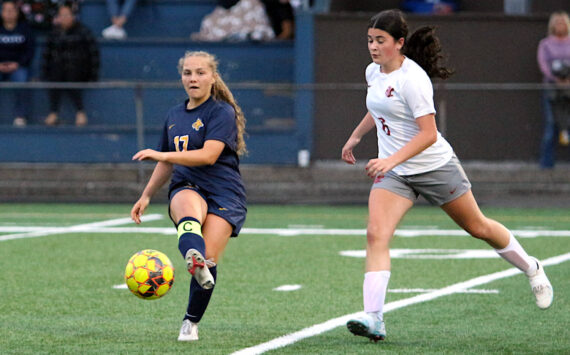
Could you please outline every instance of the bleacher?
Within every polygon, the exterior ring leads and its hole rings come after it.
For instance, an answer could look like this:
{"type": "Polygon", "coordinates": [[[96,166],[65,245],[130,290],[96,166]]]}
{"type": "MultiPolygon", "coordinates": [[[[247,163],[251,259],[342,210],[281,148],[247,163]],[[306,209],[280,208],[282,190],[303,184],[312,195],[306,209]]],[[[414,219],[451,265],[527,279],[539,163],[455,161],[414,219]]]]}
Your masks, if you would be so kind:
{"type": "MultiPolygon", "coordinates": [[[[243,160],[248,163],[295,163],[302,143],[296,130],[302,126],[295,121],[294,92],[290,87],[283,88],[283,84],[295,83],[295,45],[294,41],[216,43],[191,41],[190,34],[199,30],[201,19],[215,8],[216,0],[140,0],[126,25],[128,37],[125,41],[107,40],[101,37],[101,30],[110,24],[104,0],[86,0],[81,3],[79,18],[97,37],[101,56],[100,83],[108,84],[106,88],[90,88],[84,90],[84,102],[89,120],[88,127],[73,127],[74,113],[69,102],[65,102],[60,114],[62,124],[56,127],[45,127],[42,121],[49,111],[46,89],[36,89],[31,92],[31,115],[27,128],[12,127],[12,96],[0,90],[1,141],[10,142],[2,152],[0,162],[65,162],[108,163],[127,162],[140,146],[156,147],[166,111],[186,98],[184,90],[175,84],[179,79],[176,63],[186,50],[204,50],[216,55],[220,62],[219,71],[230,87],[247,118],[248,144],[251,153],[243,160]],[[144,136],[137,136],[137,119],[144,124],[144,136]],[[34,142],[30,150],[20,148],[34,142]],[[142,107],[137,118],[137,101],[142,107]],[[263,148],[270,144],[272,151],[263,148]],[[280,84],[273,88],[269,84],[280,84]]],[[[46,38],[39,35],[32,77],[38,78],[46,38]]]]}
{"type": "MultiPolygon", "coordinates": [[[[165,114],[169,107],[185,99],[185,93],[178,83],[177,61],[186,50],[205,50],[219,56],[221,73],[246,114],[249,155],[243,159],[241,168],[250,203],[366,203],[371,183],[362,170],[339,163],[340,146],[362,115],[365,88],[360,86],[362,70],[369,61],[361,35],[369,13],[298,13],[296,19],[296,40],[289,42],[206,43],[190,41],[190,33],[198,31],[201,18],[215,7],[215,0],[140,0],[126,28],[129,36],[124,42],[101,39],[101,30],[109,25],[104,0],[83,0],[80,17],[98,37],[102,61],[100,88],[85,89],[84,98],[89,119],[88,127],[74,127],[69,102],[61,113],[64,124],[47,128],[42,122],[48,111],[46,88],[34,89],[30,104],[33,114],[26,128],[12,127],[11,98],[0,82],[0,201],[131,202],[140,194],[152,171],[153,163],[132,163],[130,158],[139,148],[156,146],[165,114]],[[308,168],[295,167],[300,150],[310,151],[311,162],[308,168]]],[[[514,104],[511,96],[508,105],[494,105],[493,114],[471,115],[465,99],[475,95],[459,90],[446,92],[448,104],[447,136],[461,143],[456,145],[472,162],[463,161],[479,203],[498,205],[535,205],[568,206],[569,180],[568,150],[558,149],[558,163],[555,170],[540,170],[534,160],[541,132],[539,101],[526,91],[514,93],[526,99],[524,105],[514,104]],[[496,161],[505,148],[495,148],[505,137],[515,137],[516,162],[496,161]],[[510,131],[480,143],[481,130],[469,128],[474,116],[485,134],[504,128],[510,131]],[[528,122],[524,125],[509,123],[508,119],[528,122]]],[[[442,33],[457,65],[466,67],[458,71],[458,83],[511,82],[514,74],[525,73],[521,83],[539,81],[532,78],[535,45],[544,33],[547,15],[507,18],[493,11],[492,16],[472,14],[441,17],[409,16],[413,26],[428,22],[448,29],[442,33]],[[528,33],[517,42],[515,53],[497,52],[500,57],[516,56],[521,68],[492,68],[471,53],[477,44],[488,47],[485,41],[463,45],[467,32],[479,34],[480,28],[508,38],[513,33],[528,33]],[[527,56],[518,54],[530,45],[527,56]]],[[[376,141],[369,138],[358,151],[360,162],[376,154],[376,141]]],[[[379,2],[371,0],[356,0],[352,2],[332,2],[346,6],[367,3],[375,9],[379,2]]],[[[509,90],[486,93],[484,101],[501,100],[500,93],[512,95],[509,90]]],[[[36,77],[45,40],[40,39],[34,66],[36,77]]],[[[382,6],[397,6],[398,0],[389,0],[382,6]]],[[[165,202],[166,194],[163,190],[155,200],[165,202]]],[[[475,96],[475,107],[483,99],[475,96]]],[[[485,4],[496,6],[495,1],[487,0],[485,4]]]]}

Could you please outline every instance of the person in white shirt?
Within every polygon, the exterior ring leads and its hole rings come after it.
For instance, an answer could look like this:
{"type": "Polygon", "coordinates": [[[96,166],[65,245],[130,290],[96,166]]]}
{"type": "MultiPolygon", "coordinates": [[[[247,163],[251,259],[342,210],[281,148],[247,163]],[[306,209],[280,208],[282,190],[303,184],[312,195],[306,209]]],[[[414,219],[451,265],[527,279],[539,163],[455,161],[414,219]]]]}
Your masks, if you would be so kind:
{"type": "Polygon", "coordinates": [[[471,185],[450,145],[437,130],[431,77],[448,78],[453,72],[439,64],[442,57],[440,43],[431,26],[419,28],[408,39],[408,28],[402,13],[398,10],[385,10],[371,18],[368,28],[368,48],[373,62],[366,67],[366,78],[368,86],[366,101],[368,112],[354,130],[342,149],[342,159],[349,164],[355,164],[356,160],[353,151],[366,133],[376,127],[378,143],[378,158],[369,160],[366,166],[367,175],[374,179],[369,198],[369,219],[367,229],[366,269],[363,286],[364,315],[347,321],[347,327],[353,334],[363,336],[375,341],[384,340],[386,333],[382,311],[391,270],[389,245],[397,225],[420,194],[431,203],[441,207],[455,222],[472,236],[488,243],[502,257],[528,276],[538,307],[545,309],[551,305],[553,298],[553,290],[540,262],[535,258],[528,255],[509,230],[501,224],[483,215],[471,191],[471,185]]]}

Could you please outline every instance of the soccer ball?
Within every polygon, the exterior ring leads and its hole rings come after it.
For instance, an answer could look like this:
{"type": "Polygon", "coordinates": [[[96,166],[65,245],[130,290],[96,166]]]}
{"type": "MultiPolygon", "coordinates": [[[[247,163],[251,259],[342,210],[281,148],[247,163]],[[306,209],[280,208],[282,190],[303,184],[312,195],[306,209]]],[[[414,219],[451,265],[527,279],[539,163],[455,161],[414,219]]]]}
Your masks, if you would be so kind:
{"type": "Polygon", "coordinates": [[[165,295],[172,287],[174,280],[174,268],[168,257],[162,252],[150,249],[145,249],[134,254],[129,260],[126,266],[125,273],[125,277],[126,283],[129,289],[134,295],[147,300],[157,299],[165,295]]]}

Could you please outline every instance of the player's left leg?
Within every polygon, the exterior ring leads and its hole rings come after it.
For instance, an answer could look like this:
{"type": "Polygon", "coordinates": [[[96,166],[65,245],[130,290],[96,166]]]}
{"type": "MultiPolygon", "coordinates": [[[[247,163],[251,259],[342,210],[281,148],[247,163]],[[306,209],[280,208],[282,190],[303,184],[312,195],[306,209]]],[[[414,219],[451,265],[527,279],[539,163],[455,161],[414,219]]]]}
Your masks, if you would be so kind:
{"type": "MultiPolygon", "coordinates": [[[[206,247],[206,252],[207,266],[216,283],[217,273],[217,263],[223,252],[229,240],[232,233],[232,227],[225,219],[213,214],[208,214],[202,227],[202,231],[206,247]]],[[[189,301],[185,318],[185,321],[191,322],[182,326],[180,340],[198,340],[198,332],[197,325],[204,314],[208,305],[215,286],[208,289],[201,287],[194,277],[191,282],[189,301]],[[189,336],[181,336],[185,328],[189,336]]]]}
{"type": "Polygon", "coordinates": [[[497,253],[504,259],[526,274],[529,279],[538,307],[543,309],[547,308],[551,305],[553,297],[552,287],[545,274],[541,264],[537,259],[529,256],[510,231],[504,226],[498,222],[485,216],[480,210],[470,189],[469,191],[454,200],[443,205],[441,207],[455,222],[472,236],[484,241],[494,248],[497,253]]]}

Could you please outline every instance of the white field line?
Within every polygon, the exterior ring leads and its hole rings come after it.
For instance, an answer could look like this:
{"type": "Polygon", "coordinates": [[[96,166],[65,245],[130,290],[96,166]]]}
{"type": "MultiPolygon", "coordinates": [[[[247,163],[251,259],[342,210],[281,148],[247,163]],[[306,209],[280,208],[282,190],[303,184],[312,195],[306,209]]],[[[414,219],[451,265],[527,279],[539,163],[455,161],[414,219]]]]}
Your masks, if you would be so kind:
{"type": "MultiPolygon", "coordinates": [[[[271,228],[244,228],[240,231],[242,235],[271,235],[286,236],[319,235],[366,236],[366,229],[317,229],[271,228]]],[[[109,227],[92,224],[85,224],[72,232],[101,233],[143,233],[156,234],[175,235],[177,231],[172,227],[109,227]]],[[[396,229],[395,235],[401,237],[442,236],[469,236],[465,231],[457,229],[438,230],[428,229],[396,229]]],[[[570,237],[570,230],[512,230],[513,234],[520,238],[553,237],[570,237]]],[[[48,232],[51,234],[60,233],[62,227],[40,227],[10,226],[0,226],[0,233],[21,233],[48,232]]],[[[150,218],[161,215],[150,215],[142,218],[147,221],[161,218],[150,218]]],[[[131,220],[126,218],[127,222],[131,220]]],[[[70,227],[63,227],[65,229],[70,227]]]]}
{"type": "MultiPolygon", "coordinates": [[[[439,289],[425,289],[417,288],[415,289],[388,289],[387,292],[392,293],[423,293],[434,292],[438,290],[439,289]]],[[[498,294],[499,292],[498,290],[492,289],[494,290],[478,289],[467,289],[462,291],[458,291],[455,293],[476,294],[498,294]]]]}
{"type": "MultiPolygon", "coordinates": [[[[135,223],[129,218],[120,218],[103,221],[63,227],[45,227],[47,228],[38,227],[26,233],[19,233],[4,235],[0,236],[0,241],[29,238],[41,237],[56,234],[87,232],[97,232],[106,227],[120,225],[130,223],[135,223]]],[[[143,221],[148,221],[159,220],[164,217],[160,214],[152,214],[147,216],[143,216],[143,221]]]]}
{"type": "MultiPolygon", "coordinates": [[[[290,345],[303,339],[318,335],[343,325],[349,320],[355,317],[363,315],[363,312],[357,312],[332,319],[322,323],[314,325],[296,332],[288,334],[258,345],[243,349],[233,353],[232,355],[250,355],[261,354],[265,352],[290,345]]],[[[384,307],[384,313],[409,306],[414,304],[421,303],[459,292],[494,281],[521,273],[518,269],[512,268],[499,272],[493,273],[455,284],[446,287],[435,291],[388,303],[384,307]]],[[[542,261],[544,266],[555,265],[570,260],[570,253],[559,255],[542,261]]]]}

